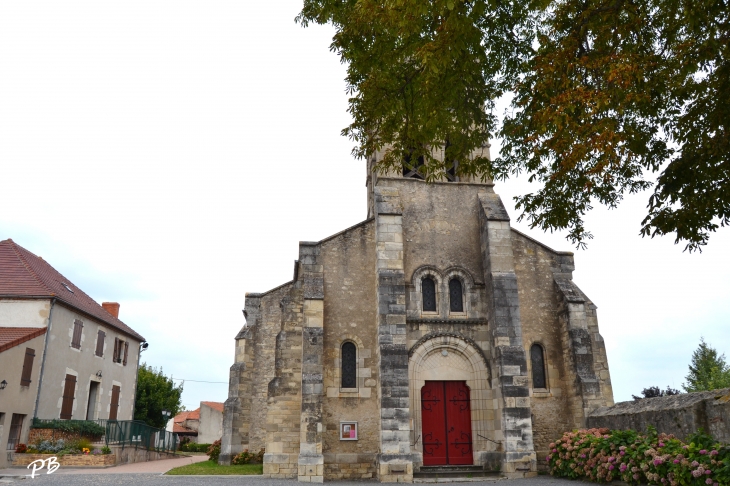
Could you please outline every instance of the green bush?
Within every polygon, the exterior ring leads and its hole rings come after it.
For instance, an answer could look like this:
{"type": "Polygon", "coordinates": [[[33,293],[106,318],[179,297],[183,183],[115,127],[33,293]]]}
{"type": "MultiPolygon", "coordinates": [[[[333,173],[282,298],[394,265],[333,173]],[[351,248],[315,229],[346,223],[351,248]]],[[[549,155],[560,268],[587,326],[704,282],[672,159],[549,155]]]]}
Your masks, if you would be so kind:
{"type": "Polygon", "coordinates": [[[190,442],[181,443],[179,450],[183,452],[202,452],[207,453],[207,452],[212,444],[198,444],[190,442]]]}
{"type": "Polygon", "coordinates": [[[34,418],[30,428],[45,429],[53,429],[68,433],[74,433],[88,437],[99,437],[105,435],[105,428],[92,421],[70,420],[61,420],[57,419],[49,420],[41,420],[34,418]]]}
{"type": "Polygon", "coordinates": [[[611,431],[607,429],[584,429],[564,434],[562,438],[550,444],[550,452],[546,459],[549,464],[551,475],[604,483],[619,480],[634,485],[644,483],[671,486],[710,485],[708,486],[730,485],[730,446],[718,443],[702,432],[692,435],[684,442],[671,435],[657,434],[652,427],[645,435],[632,430],[622,431],[611,431]]]}
{"type": "Polygon", "coordinates": [[[208,448],[207,453],[209,457],[209,460],[217,463],[218,461],[221,450],[221,439],[217,440],[208,448]]]}

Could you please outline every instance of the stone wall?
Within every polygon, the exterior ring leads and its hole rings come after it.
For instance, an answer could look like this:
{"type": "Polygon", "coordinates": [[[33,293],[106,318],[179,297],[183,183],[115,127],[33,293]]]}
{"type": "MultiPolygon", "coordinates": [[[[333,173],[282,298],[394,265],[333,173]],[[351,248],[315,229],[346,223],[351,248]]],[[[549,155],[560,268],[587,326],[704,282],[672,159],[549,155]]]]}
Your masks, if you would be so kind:
{"type": "Polygon", "coordinates": [[[373,478],[375,472],[374,459],[378,451],[380,425],[376,383],[379,376],[375,350],[377,346],[375,327],[377,307],[375,284],[375,225],[373,220],[369,220],[321,242],[321,258],[324,268],[324,384],[326,395],[323,401],[323,425],[324,479],[352,479],[373,478]],[[355,343],[357,351],[357,387],[353,389],[341,389],[341,346],[346,341],[355,343]],[[358,441],[340,440],[339,433],[340,421],[358,421],[358,441]]]}
{"type": "Polygon", "coordinates": [[[587,421],[588,427],[605,427],[610,429],[646,431],[649,425],[655,427],[659,433],[672,434],[681,439],[701,429],[710,434],[717,440],[724,443],[730,443],[730,389],[682,394],[665,397],[659,397],[634,401],[621,402],[611,407],[599,408],[590,414],[587,421]]]}
{"type": "Polygon", "coordinates": [[[533,343],[543,347],[547,385],[546,389],[535,389],[532,383],[532,362],[527,360],[533,427],[533,439],[540,469],[546,469],[544,458],[548,454],[549,444],[568,430],[584,427],[587,412],[596,408],[613,404],[605,346],[597,326],[596,307],[572,282],[573,253],[555,251],[512,228],[512,243],[522,320],[523,344],[528,356],[533,343]],[[584,393],[582,381],[591,381],[592,393],[584,393]],[[585,344],[580,340],[585,337],[585,344]]]}
{"type": "MultiPolygon", "coordinates": [[[[29,436],[27,444],[31,444],[38,441],[63,439],[65,441],[76,440],[84,436],[75,432],[66,432],[56,429],[32,428],[29,432],[29,436]]],[[[93,442],[99,440],[102,436],[87,436],[89,440],[93,442]]]]}

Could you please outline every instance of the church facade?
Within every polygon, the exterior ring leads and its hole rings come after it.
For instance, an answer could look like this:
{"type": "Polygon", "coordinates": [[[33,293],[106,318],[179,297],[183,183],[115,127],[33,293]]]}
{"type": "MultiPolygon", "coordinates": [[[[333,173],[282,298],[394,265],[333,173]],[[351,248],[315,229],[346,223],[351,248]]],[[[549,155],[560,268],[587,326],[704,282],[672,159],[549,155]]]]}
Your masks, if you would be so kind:
{"type": "Polygon", "coordinates": [[[225,404],[221,463],[227,463],[242,450],[257,452],[264,447],[264,475],[316,482],[332,479],[376,478],[383,482],[412,482],[414,473],[426,466],[480,466],[508,477],[533,476],[548,453],[548,444],[566,431],[583,426],[590,410],[613,403],[606,350],[597,325],[596,307],[572,281],[573,253],[553,250],[510,227],[510,219],[491,182],[463,181],[447,173],[442,182],[425,183],[416,169],[379,176],[369,169],[367,220],[318,242],[301,242],[292,281],[264,293],[246,293],[244,314],[247,322],[236,337],[235,360],[230,372],[229,397],[225,404]]]}

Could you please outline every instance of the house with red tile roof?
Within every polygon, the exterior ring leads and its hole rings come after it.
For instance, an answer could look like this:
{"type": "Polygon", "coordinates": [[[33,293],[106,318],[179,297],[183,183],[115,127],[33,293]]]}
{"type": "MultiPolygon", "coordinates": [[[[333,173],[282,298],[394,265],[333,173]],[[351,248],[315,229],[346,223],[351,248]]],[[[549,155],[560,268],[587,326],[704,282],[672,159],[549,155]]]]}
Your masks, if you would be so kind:
{"type": "Polygon", "coordinates": [[[13,452],[18,443],[26,443],[32,419],[131,420],[133,416],[137,371],[144,337],[119,319],[119,304],[110,302],[98,303],[42,258],[9,239],[0,241],[0,389],[0,468],[7,466],[8,452],[13,452]]]}
{"type": "Polygon", "coordinates": [[[166,430],[176,433],[181,437],[190,437],[192,442],[203,444],[210,444],[217,440],[221,439],[223,418],[224,404],[220,402],[201,401],[198,409],[191,411],[184,411],[179,413],[168,422],[166,430]]]}

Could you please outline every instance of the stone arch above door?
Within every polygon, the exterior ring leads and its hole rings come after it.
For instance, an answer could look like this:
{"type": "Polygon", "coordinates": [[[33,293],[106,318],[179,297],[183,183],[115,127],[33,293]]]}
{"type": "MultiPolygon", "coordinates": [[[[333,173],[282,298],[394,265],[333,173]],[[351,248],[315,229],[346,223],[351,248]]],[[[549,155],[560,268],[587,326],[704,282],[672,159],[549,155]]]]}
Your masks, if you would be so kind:
{"type": "Polygon", "coordinates": [[[480,459],[480,452],[495,449],[486,438],[491,440],[500,439],[495,432],[498,416],[495,409],[495,397],[491,388],[491,374],[483,352],[470,338],[454,333],[435,333],[423,337],[409,350],[409,380],[414,451],[423,454],[422,434],[421,391],[426,381],[465,381],[470,391],[470,399],[472,427],[472,439],[475,465],[480,459]]]}

